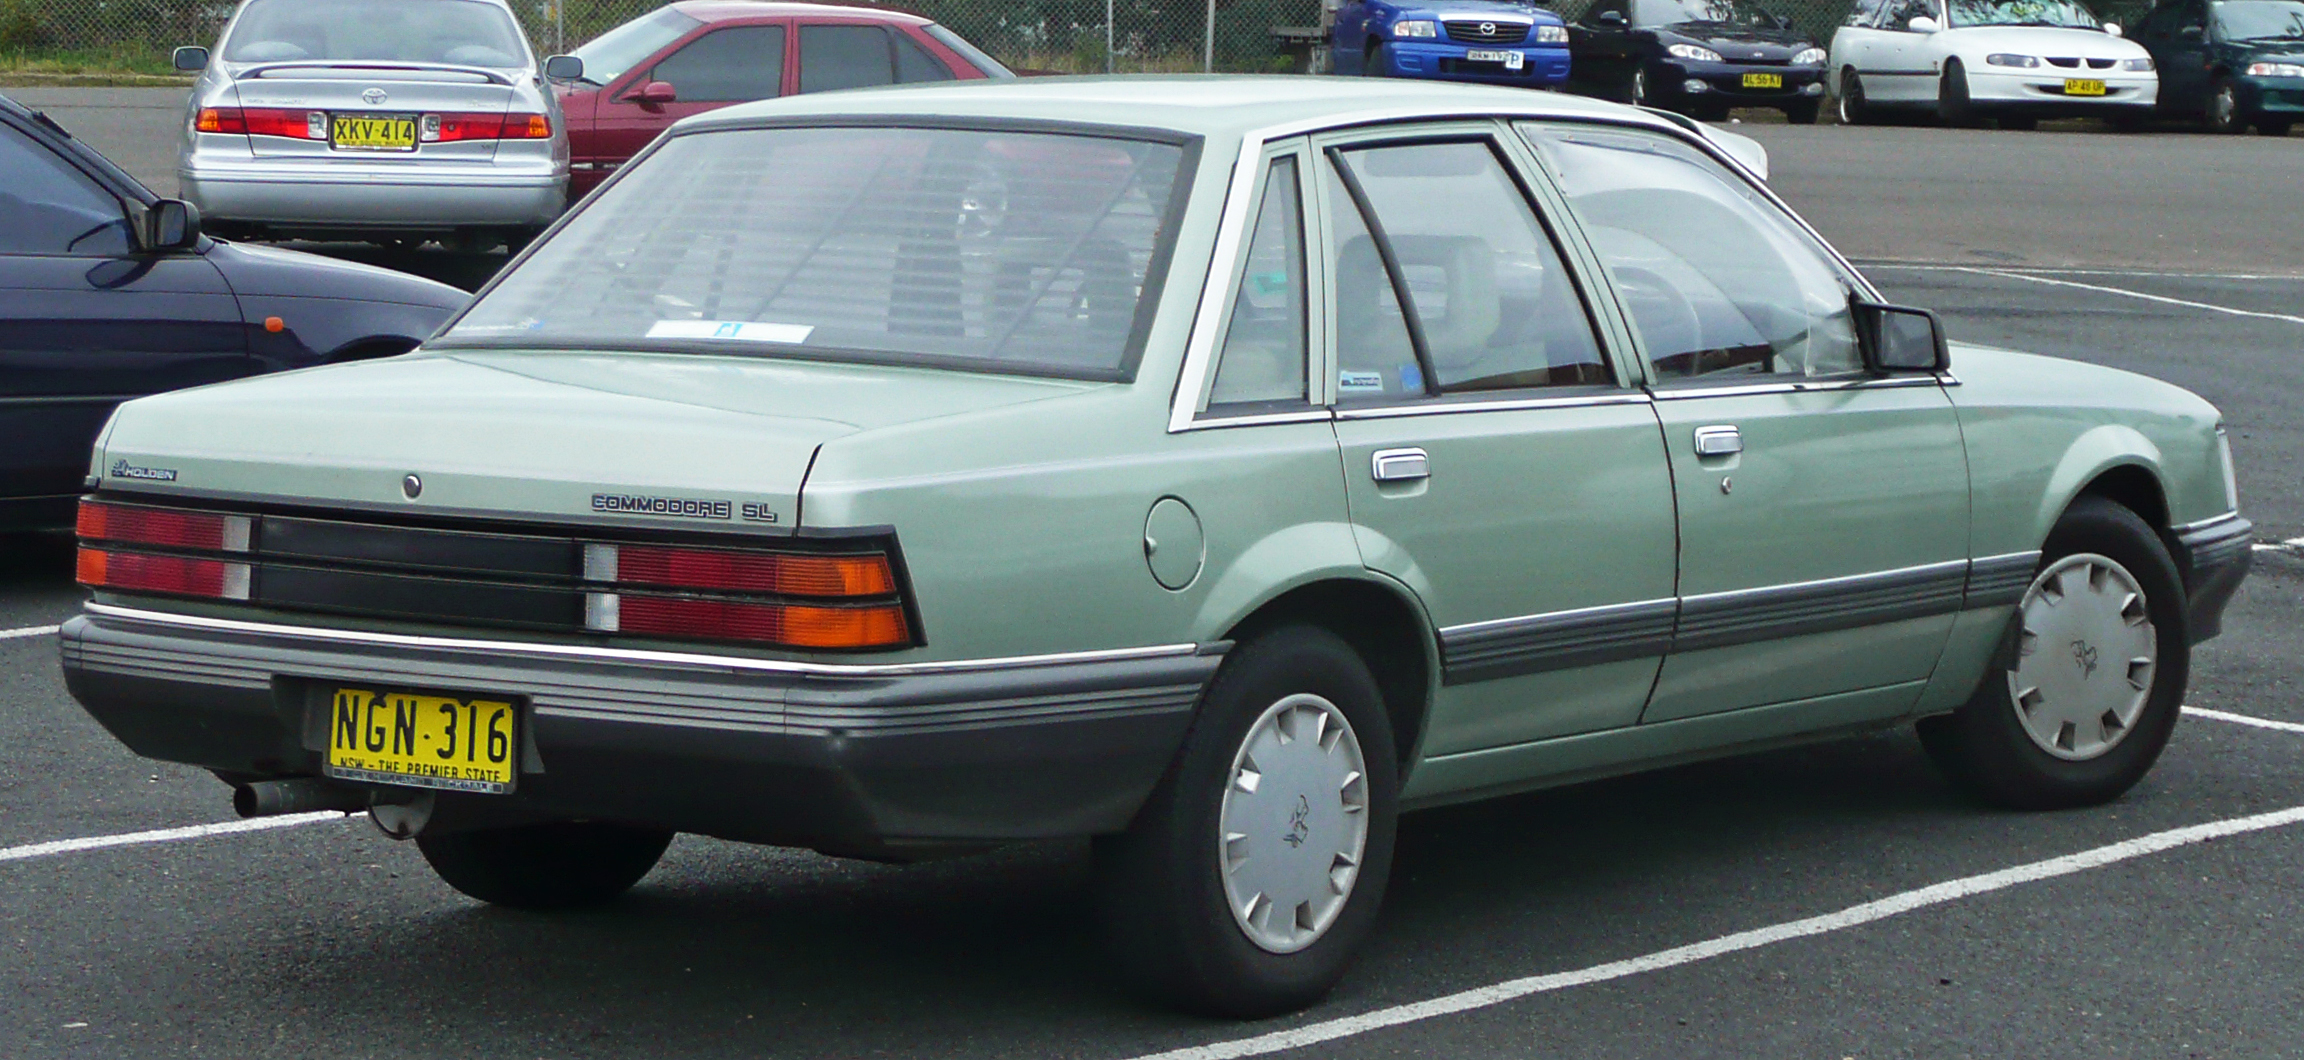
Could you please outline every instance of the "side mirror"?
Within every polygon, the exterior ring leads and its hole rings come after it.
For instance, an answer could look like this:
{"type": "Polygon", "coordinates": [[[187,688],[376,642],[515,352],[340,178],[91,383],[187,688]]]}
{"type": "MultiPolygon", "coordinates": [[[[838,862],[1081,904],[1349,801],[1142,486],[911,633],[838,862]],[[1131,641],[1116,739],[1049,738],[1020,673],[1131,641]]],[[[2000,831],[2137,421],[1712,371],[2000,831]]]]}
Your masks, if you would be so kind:
{"type": "Polygon", "coordinates": [[[653,107],[660,106],[678,101],[677,91],[671,83],[651,80],[643,84],[631,98],[643,105],[653,107]]]}
{"type": "Polygon", "coordinates": [[[2178,32],[2179,36],[2187,40],[2201,40],[2205,35],[2204,26],[2194,25],[2188,25],[2181,28],[2178,32]]]}
{"type": "Polygon", "coordinates": [[[1907,28],[1913,32],[1922,33],[1934,33],[1939,31],[1940,25],[1935,19],[1925,16],[1921,16],[1910,19],[1907,24],[1907,28]]]}
{"type": "Polygon", "coordinates": [[[572,55],[555,55],[547,58],[543,68],[547,79],[563,81],[573,81],[581,79],[584,73],[584,64],[582,58],[572,55]]]}
{"type": "Polygon", "coordinates": [[[140,235],[143,249],[148,252],[168,252],[188,250],[198,245],[201,237],[201,219],[197,207],[180,200],[162,199],[153,203],[146,211],[140,235]]]}
{"type": "Polygon", "coordinates": [[[1623,29],[1627,24],[1627,19],[1622,12],[1614,10],[1605,10],[1596,15],[1594,20],[1596,25],[1610,29],[1623,29]]]}
{"type": "Polygon", "coordinates": [[[204,70],[209,62],[210,54],[207,48],[196,46],[186,46],[173,49],[172,60],[173,68],[179,71],[196,72],[204,70]]]}
{"type": "Polygon", "coordinates": [[[2109,35],[2115,37],[2121,37],[2124,33],[2122,26],[2118,23],[2106,22],[2103,26],[2103,30],[2109,35]]]}
{"type": "Polygon", "coordinates": [[[1949,355],[1941,323],[1932,312],[1921,309],[1855,301],[1852,305],[1864,365],[1869,371],[1879,374],[1933,374],[1949,369],[1949,355]]]}

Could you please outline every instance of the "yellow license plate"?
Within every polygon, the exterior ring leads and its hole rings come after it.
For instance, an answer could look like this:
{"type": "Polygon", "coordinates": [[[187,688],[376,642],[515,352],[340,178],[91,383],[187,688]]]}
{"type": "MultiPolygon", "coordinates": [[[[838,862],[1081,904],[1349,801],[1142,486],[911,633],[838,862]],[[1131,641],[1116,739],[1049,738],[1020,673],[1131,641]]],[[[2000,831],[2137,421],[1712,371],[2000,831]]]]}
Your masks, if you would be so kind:
{"type": "Polygon", "coordinates": [[[337,149],[411,151],[416,148],[417,138],[416,120],[410,116],[382,117],[335,115],[331,123],[331,145],[337,149]]]}
{"type": "Polygon", "coordinates": [[[327,775],[344,779],[492,794],[508,793],[514,785],[517,711],[511,701],[338,687],[330,707],[327,775]]]}
{"type": "Polygon", "coordinates": [[[2105,96],[2107,91],[2105,81],[2098,79],[2065,79],[2064,84],[2064,94],[2071,96],[2105,96]]]}
{"type": "Polygon", "coordinates": [[[1746,73],[1741,76],[1743,88],[1778,89],[1783,88],[1783,78],[1782,74],[1766,73],[1746,73]]]}

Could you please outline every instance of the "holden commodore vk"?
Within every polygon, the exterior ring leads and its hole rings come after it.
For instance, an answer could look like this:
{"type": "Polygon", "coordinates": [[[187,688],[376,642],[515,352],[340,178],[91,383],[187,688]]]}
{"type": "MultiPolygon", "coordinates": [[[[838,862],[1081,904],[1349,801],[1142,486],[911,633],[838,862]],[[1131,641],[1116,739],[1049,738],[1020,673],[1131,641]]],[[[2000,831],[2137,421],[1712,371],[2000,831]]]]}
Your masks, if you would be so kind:
{"type": "Polygon", "coordinates": [[[544,237],[418,353],[128,402],[98,444],[98,465],[166,469],[166,478],[106,476],[82,508],[79,572],[94,596],[60,638],[70,690],[135,752],[213,769],[245,812],[364,807],[466,895],[525,908],[603,902],[637,882],[679,831],[894,860],[1048,837],[1093,836],[1101,926],[1130,976],[1180,1005],[1239,1016],[1280,1012],[1320,998],[1374,927],[1402,810],[1913,722],[1944,768],[1995,804],[2056,808],[2115,799],[2150,768],[2176,724],[2191,644],[2212,634],[2251,557],[2217,410],[2186,391],[2121,371],[1945,342],[1932,315],[1891,305],[1743,168],[1674,121],[1612,103],[1486,87],[1224,77],[1007,81],[824,94],[744,105],[683,121],[544,237]]]}

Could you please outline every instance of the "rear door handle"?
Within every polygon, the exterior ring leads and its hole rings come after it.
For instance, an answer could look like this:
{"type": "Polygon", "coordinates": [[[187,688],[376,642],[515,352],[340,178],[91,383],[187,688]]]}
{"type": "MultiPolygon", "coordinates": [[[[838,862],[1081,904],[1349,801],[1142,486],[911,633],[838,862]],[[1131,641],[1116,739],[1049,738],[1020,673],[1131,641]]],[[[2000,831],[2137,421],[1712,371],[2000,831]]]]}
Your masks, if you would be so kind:
{"type": "Polygon", "coordinates": [[[1403,448],[1376,451],[1372,457],[1372,473],[1374,480],[1381,483],[1414,481],[1430,478],[1429,456],[1422,448],[1403,448]]]}
{"type": "Polygon", "coordinates": [[[1699,457],[1727,456],[1742,453],[1743,447],[1739,428],[1734,425],[1714,425],[1697,428],[1694,435],[1694,450],[1699,457]]]}

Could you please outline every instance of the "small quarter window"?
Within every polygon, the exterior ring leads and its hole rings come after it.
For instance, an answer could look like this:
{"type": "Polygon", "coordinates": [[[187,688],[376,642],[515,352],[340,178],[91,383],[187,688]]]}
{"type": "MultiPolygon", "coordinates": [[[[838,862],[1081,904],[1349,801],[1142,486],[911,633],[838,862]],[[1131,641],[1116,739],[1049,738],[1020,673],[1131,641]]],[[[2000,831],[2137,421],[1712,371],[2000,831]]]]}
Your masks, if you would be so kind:
{"type": "Polygon", "coordinates": [[[1306,402],[1306,316],[1304,238],[1295,158],[1280,158],[1270,166],[1259,213],[1236,294],[1210,396],[1210,406],[1236,412],[1252,411],[1257,404],[1306,402]]]}
{"type": "Polygon", "coordinates": [[[1349,401],[1427,392],[1448,393],[1612,382],[1588,313],[1553,242],[1495,148],[1484,140],[1345,148],[1336,152],[1343,193],[1339,213],[1357,202],[1373,213],[1372,226],[1338,218],[1339,400],[1349,401]],[[1423,349],[1404,361],[1397,338],[1403,324],[1423,349]],[[1400,310],[1401,291],[1406,292],[1409,314],[1400,310]],[[1434,385],[1423,385],[1427,369],[1434,385]]]}
{"type": "Polygon", "coordinates": [[[953,72],[941,61],[903,32],[896,32],[894,38],[896,51],[897,79],[899,83],[915,83],[953,80],[953,72]]]}
{"type": "Polygon", "coordinates": [[[1611,275],[1659,380],[1744,375],[1815,378],[1850,374],[1862,369],[1849,307],[1854,283],[1806,231],[1750,185],[1695,147],[1665,135],[1620,129],[1527,126],[1523,130],[1554,174],[1611,275]]]}

